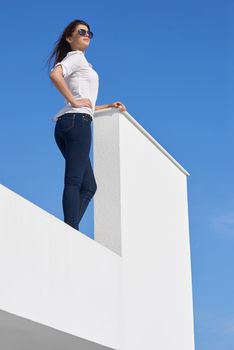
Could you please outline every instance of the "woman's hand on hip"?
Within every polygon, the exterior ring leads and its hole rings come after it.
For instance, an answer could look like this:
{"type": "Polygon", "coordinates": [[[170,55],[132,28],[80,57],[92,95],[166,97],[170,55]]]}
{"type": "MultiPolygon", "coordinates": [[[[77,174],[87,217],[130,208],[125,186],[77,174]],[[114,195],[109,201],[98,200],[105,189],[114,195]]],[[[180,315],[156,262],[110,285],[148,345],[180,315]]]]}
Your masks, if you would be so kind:
{"type": "Polygon", "coordinates": [[[92,105],[91,100],[87,98],[84,98],[80,99],[75,99],[71,104],[71,106],[77,108],[86,106],[85,107],[93,108],[92,105]]]}
{"type": "Polygon", "coordinates": [[[109,107],[113,107],[118,108],[122,111],[126,111],[126,108],[124,104],[119,101],[115,102],[114,102],[110,104],[109,103],[109,107]]]}

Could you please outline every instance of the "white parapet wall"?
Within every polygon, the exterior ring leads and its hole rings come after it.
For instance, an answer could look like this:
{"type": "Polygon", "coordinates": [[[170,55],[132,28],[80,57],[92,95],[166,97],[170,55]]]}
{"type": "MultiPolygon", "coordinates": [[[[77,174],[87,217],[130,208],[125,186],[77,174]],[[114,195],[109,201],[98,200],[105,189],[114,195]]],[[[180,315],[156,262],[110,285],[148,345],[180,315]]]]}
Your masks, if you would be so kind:
{"type": "Polygon", "coordinates": [[[187,191],[187,179],[188,173],[143,127],[127,112],[122,113],[114,109],[97,112],[94,127],[94,169],[99,187],[94,198],[95,226],[95,240],[106,246],[121,255],[122,259],[123,273],[122,277],[124,302],[124,349],[129,350],[155,349],[166,350],[194,350],[193,307],[188,214],[187,191]]]}
{"type": "Polygon", "coordinates": [[[94,172],[97,184],[97,191],[94,197],[94,240],[74,229],[60,220],[4,186],[0,184],[0,311],[0,349],[9,350],[20,350],[23,342],[24,349],[72,349],[102,350],[106,349],[127,350],[157,349],[164,350],[194,350],[194,335],[191,268],[188,216],[187,189],[187,172],[138,122],[127,112],[120,112],[116,107],[95,112],[93,131],[94,172]]]}
{"type": "Polygon", "coordinates": [[[15,347],[12,346],[13,337],[17,335],[17,329],[23,329],[25,336],[24,340],[26,349],[30,348],[27,344],[29,336],[34,328],[34,340],[38,339],[35,335],[40,334],[45,344],[30,342],[32,350],[51,349],[60,349],[56,334],[47,328],[32,326],[26,320],[30,320],[66,333],[59,335],[61,345],[66,339],[67,347],[60,348],[68,350],[73,349],[74,336],[87,340],[87,345],[77,340],[76,347],[82,343],[85,349],[89,350],[104,349],[121,349],[121,329],[122,325],[121,294],[121,283],[122,269],[120,256],[60,220],[2,185],[0,185],[0,310],[4,311],[0,317],[0,334],[4,331],[0,339],[0,349],[13,350],[23,349],[21,344],[14,342],[15,347]],[[6,312],[22,317],[22,320],[10,317],[6,312]],[[2,344],[7,328],[9,336],[2,344]],[[7,347],[10,341],[11,348],[7,347]],[[71,335],[70,339],[67,334],[71,335]]]}

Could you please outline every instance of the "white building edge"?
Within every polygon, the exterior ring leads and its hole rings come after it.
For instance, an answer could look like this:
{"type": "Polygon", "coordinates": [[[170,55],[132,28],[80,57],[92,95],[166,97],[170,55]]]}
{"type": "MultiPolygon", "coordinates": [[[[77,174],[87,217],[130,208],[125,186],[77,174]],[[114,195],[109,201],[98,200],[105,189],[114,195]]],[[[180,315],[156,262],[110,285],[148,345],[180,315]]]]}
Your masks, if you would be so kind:
{"type": "Polygon", "coordinates": [[[194,332],[192,286],[187,193],[187,173],[154,139],[132,116],[115,108],[108,109],[95,112],[93,127],[93,143],[94,171],[97,184],[97,191],[94,197],[94,240],[82,233],[77,231],[59,219],[4,186],[0,186],[0,349],[9,350],[37,350],[42,349],[71,350],[75,349],[90,350],[116,349],[121,350],[194,350],[194,332]]]}

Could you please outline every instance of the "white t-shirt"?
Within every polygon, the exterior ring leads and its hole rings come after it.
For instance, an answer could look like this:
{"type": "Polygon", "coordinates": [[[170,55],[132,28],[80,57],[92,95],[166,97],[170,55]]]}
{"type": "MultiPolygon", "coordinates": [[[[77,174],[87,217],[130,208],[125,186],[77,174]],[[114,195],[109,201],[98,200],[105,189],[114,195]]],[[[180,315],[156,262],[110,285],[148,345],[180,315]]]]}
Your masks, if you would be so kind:
{"type": "Polygon", "coordinates": [[[58,65],[62,65],[63,76],[65,80],[75,99],[88,98],[91,100],[93,109],[85,106],[81,107],[74,107],[69,103],[65,97],[65,106],[61,109],[53,116],[52,120],[56,123],[58,116],[59,116],[65,113],[86,113],[91,115],[92,119],[94,114],[95,106],[98,93],[99,81],[99,77],[96,71],[92,67],[85,57],[84,52],[79,50],[75,50],[67,53],[65,57],[62,61],[57,63],[51,70],[52,71],[58,65]]]}

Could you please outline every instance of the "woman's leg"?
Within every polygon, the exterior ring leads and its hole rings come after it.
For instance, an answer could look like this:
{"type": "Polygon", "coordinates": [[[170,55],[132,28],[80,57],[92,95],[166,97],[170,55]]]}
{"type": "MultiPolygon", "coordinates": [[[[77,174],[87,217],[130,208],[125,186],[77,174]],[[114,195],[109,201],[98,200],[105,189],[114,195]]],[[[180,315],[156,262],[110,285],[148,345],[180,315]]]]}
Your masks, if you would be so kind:
{"type": "Polygon", "coordinates": [[[97,189],[97,186],[93,171],[90,160],[90,157],[84,174],[82,185],[80,191],[80,208],[78,218],[78,222],[79,224],[86,210],[91,199],[94,195],[97,189]]]}
{"type": "Polygon", "coordinates": [[[64,222],[79,230],[79,223],[87,207],[97,188],[97,187],[90,161],[89,156],[91,141],[91,127],[90,122],[85,116],[77,115],[75,119],[73,114],[72,117],[62,121],[55,127],[55,139],[58,146],[65,159],[65,168],[64,187],[62,203],[64,215],[64,222]]]}
{"type": "Polygon", "coordinates": [[[89,162],[89,154],[91,143],[91,133],[90,122],[83,120],[82,116],[78,116],[75,120],[74,128],[72,128],[68,131],[64,133],[64,137],[66,146],[65,151],[66,156],[65,161],[65,166],[64,187],[62,203],[63,207],[64,215],[64,221],[75,229],[79,229],[79,215],[81,203],[81,191],[84,175],[89,162]]]}

